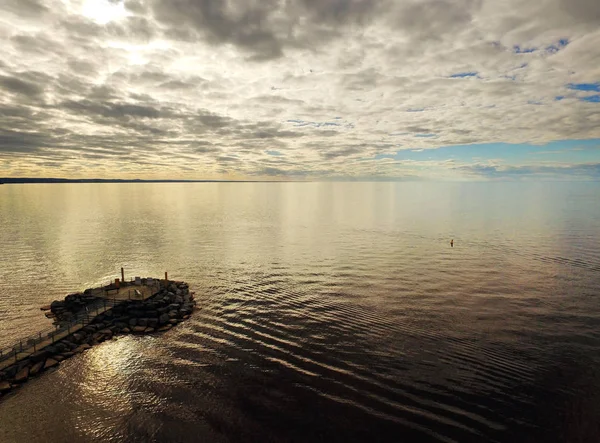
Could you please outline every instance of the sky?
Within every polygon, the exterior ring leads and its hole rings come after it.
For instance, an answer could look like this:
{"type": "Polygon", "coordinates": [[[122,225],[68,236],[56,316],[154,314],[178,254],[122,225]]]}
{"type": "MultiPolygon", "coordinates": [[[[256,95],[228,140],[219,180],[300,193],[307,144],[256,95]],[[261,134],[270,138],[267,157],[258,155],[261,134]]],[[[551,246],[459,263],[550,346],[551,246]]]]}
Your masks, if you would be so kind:
{"type": "Polygon", "coordinates": [[[36,177],[257,180],[600,180],[600,0],[405,0],[1,0],[0,9],[0,177],[36,177]]]}

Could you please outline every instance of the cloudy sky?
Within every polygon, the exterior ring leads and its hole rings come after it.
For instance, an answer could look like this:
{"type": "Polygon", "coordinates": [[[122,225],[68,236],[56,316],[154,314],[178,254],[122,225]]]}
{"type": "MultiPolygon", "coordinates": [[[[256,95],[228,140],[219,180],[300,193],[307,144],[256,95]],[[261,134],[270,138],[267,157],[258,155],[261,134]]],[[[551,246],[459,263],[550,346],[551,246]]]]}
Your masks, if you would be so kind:
{"type": "Polygon", "coordinates": [[[203,179],[394,179],[478,180],[483,179],[600,179],[600,0],[397,0],[1,0],[0,9],[0,176],[203,179]]]}

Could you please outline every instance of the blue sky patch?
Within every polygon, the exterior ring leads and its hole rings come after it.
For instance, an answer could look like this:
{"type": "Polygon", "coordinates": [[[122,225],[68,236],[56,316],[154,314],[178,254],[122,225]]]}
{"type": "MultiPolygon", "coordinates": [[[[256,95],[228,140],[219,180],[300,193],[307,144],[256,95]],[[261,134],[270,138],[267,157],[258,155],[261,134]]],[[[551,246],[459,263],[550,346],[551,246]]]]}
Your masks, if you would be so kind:
{"type": "Polygon", "coordinates": [[[593,95],[581,98],[580,100],[593,103],[600,103],[600,94],[595,94],[597,95],[593,95]]]}
{"type": "Polygon", "coordinates": [[[546,51],[552,54],[553,54],[557,52],[565,47],[569,44],[569,40],[565,38],[561,39],[555,44],[546,47],[546,51]]]}
{"type": "Polygon", "coordinates": [[[284,155],[280,152],[275,150],[268,150],[265,152],[269,155],[274,156],[281,156],[284,155]]]}
{"type": "Polygon", "coordinates": [[[583,91],[589,91],[600,92],[600,82],[595,82],[597,83],[569,83],[567,86],[569,89],[583,91]]]}
{"type": "Polygon", "coordinates": [[[514,45],[513,47],[513,51],[518,54],[527,53],[531,53],[537,50],[538,49],[534,47],[530,48],[523,48],[519,45],[514,45]]]}
{"type": "Polygon", "coordinates": [[[436,149],[426,149],[422,150],[414,149],[400,150],[393,154],[385,154],[377,155],[374,160],[388,158],[397,160],[434,161],[440,162],[452,159],[458,162],[470,163],[497,160],[514,165],[535,163],[541,161],[553,161],[569,163],[582,162],[600,162],[600,139],[590,139],[586,140],[562,140],[539,145],[527,144],[492,143],[465,145],[444,146],[436,149]]]}
{"type": "Polygon", "coordinates": [[[479,76],[477,72],[461,72],[463,73],[458,73],[450,75],[450,78],[460,78],[475,77],[479,76]]]}

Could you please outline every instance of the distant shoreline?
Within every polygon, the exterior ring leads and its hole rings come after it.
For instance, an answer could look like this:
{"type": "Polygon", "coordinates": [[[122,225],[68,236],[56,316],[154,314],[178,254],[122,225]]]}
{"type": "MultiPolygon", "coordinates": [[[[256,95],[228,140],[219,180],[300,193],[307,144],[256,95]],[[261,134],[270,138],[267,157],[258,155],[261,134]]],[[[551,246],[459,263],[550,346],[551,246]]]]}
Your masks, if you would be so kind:
{"type": "Polygon", "coordinates": [[[275,183],[294,182],[296,181],[250,180],[179,180],[175,179],[169,180],[152,179],[148,180],[140,179],[76,179],[54,178],[0,178],[0,184],[36,184],[59,183],[275,183]]]}

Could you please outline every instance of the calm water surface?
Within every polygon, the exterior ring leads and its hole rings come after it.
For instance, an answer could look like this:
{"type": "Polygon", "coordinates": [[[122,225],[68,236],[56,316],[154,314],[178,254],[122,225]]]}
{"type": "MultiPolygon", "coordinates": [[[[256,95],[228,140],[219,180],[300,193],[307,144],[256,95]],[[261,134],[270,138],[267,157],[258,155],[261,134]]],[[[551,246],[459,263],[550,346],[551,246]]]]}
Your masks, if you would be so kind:
{"type": "Polygon", "coordinates": [[[0,347],[50,325],[38,307],[72,292],[113,279],[124,265],[128,276],[168,276],[191,283],[201,309],[190,320],[163,335],[119,338],[72,358],[0,401],[0,442],[153,442],[406,441],[593,442],[600,438],[600,184],[536,183],[335,183],[215,184],[68,184],[0,186],[0,347]]]}

